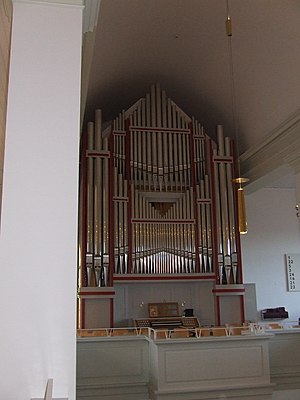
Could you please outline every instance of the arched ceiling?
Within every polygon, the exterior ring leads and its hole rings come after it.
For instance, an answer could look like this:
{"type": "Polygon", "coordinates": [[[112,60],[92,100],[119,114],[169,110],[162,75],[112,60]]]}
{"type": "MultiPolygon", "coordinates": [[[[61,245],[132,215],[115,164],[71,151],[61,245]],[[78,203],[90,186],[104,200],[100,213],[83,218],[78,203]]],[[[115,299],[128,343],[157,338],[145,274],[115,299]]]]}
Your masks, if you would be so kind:
{"type": "MultiPolygon", "coordinates": [[[[101,0],[97,26],[93,38],[93,49],[90,68],[86,68],[86,97],[84,122],[92,120],[96,108],[102,109],[104,120],[110,120],[122,110],[128,108],[147,93],[152,83],[159,82],[169,96],[188,114],[196,117],[204,126],[208,134],[213,137],[216,124],[223,124],[226,135],[235,136],[234,129],[228,41],[225,28],[227,13],[227,0],[101,0]]],[[[300,0],[229,0],[229,11],[233,25],[232,48],[239,149],[245,172],[255,179],[260,179],[262,172],[257,172],[258,164],[268,172],[265,147],[279,140],[282,146],[290,147],[286,140],[293,140],[299,136],[300,114],[300,0]]],[[[290,148],[286,153],[280,155],[280,164],[294,171],[292,164],[288,159],[290,148]]],[[[272,172],[280,167],[273,159],[272,172]]]]}

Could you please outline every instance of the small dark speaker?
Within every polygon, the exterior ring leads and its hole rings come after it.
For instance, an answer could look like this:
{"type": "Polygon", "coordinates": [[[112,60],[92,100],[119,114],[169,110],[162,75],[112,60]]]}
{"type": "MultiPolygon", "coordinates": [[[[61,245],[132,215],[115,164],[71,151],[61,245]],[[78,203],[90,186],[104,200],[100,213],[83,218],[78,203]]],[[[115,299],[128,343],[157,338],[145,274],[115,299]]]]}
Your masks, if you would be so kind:
{"type": "Polygon", "coordinates": [[[185,309],[184,312],[185,317],[193,317],[194,315],[194,310],[192,309],[185,309]]]}

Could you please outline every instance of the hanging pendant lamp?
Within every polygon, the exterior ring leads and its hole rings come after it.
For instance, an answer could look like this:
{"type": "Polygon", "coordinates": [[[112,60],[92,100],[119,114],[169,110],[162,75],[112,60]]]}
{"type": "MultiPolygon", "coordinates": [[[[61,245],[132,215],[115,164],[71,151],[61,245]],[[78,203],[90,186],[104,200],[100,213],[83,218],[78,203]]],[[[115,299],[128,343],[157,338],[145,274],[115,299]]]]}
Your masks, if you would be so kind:
{"type": "Polygon", "coordinates": [[[239,154],[238,129],[236,106],[235,86],[232,47],[231,39],[232,37],[232,21],[229,12],[229,5],[228,0],[226,0],[227,9],[226,30],[228,41],[229,62],[230,70],[231,97],[232,103],[232,112],[233,116],[234,132],[235,144],[237,155],[237,167],[238,177],[232,180],[236,184],[238,184],[237,195],[238,220],[239,234],[247,234],[247,221],[246,212],[244,191],[242,185],[250,180],[241,176],[239,154]]]}

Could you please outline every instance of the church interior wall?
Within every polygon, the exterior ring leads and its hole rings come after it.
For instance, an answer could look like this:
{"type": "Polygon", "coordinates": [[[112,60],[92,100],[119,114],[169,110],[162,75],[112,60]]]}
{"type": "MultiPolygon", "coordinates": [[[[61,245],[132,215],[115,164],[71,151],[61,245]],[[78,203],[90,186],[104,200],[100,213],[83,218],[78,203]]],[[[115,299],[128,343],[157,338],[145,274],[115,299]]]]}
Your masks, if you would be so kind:
{"type": "Polygon", "coordinates": [[[289,292],[287,288],[287,278],[285,258],[285,254],[289,254],[299,253],[299,221],[296,215],[295,204],[295,189],[285,189],[265,188],[246,196],[246,201],[248,224],[248,234],[241,237],[242,246],[244,283],[255,283],[256,289],[258,316],[260,320],[261,310],[268,308],[272,308],[284,306],[289,313],[289,318],[296,321],[300,316],[299,304],[300,296],[300,292],[289,292]]]}

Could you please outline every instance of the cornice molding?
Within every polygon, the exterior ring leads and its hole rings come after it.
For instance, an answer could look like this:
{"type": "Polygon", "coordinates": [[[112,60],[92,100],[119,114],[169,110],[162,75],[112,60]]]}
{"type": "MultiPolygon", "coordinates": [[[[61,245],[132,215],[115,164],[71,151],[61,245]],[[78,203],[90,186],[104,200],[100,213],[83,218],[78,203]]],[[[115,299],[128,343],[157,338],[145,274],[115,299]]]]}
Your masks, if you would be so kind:
{"type": "MultiPolygon", "coordinates": [[[[3,18],[7,18],[10,24],[12,17],[12,0],[3,0],[2,3],[2,7],[4,12],[3,15],[0,16],[3,18]]],[[[3,22],[4,21],[0,22],[3,23],[3,22]]]]}
{"type": "Polygon", "coordinates": [[[240,158],[242,175],[248,177],[252,183],[259,179],[260,179],[285,165],[290,166],[293,170],[296,173],[300,171],[300,110],[298,110],[281,124],[265,139],[242,154],[240,158]]]}
{"type": "Polygon", "coordinates": [[[12,0],[13,3],[35,4],[46,5],[67,6],[77,6],[84,7],[85,0],[12,0]]]}
{"type": "Polygon", "coordinates": [[[95,28],[97,25],[100,6],[101,0],[85,0],[85,5],[83,13],[83,33],[92,32],[93,32],[95,28]]]}
{"type": "Polygon", "coordinates": [[[95,40],[96,36],[96,27],[98,22],[98,18],[101,0],[85,0],[86,5],[83,12],[83,29],[82,52],[82,70],[81,93],[81,126],[82,126],[84,114],[87,95],[90,70],[93,58],[95,40]]]}

